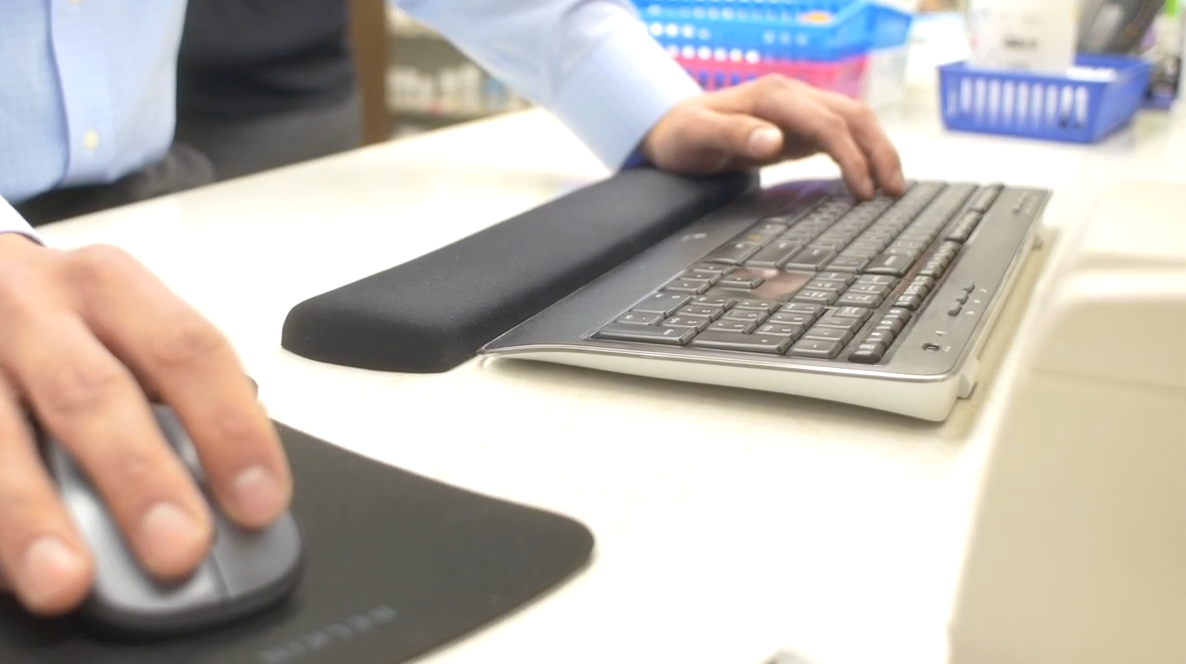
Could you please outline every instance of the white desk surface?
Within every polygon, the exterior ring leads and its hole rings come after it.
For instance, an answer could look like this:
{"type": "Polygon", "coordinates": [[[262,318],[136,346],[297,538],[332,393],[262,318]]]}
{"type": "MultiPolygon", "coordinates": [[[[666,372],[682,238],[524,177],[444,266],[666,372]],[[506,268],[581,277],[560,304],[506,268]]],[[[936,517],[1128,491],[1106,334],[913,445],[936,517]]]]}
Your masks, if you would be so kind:
{"type": "MultiPolygon", "coordinates": [[[[429,657],[430,664],[668,662],[688,664],[758,664],[779,647],[794,647],[826,664],[940,664],[945,656],[944,634],[977,465],[977,431],[992,414],[995,382],[986,385],[945,424],[933,425],[822,402],[644,380],[557,367],[467,364],[443,375],[397,375],[326,366],[292,356],[278,347],[282,322],[290,307],[308,297],[400,263],[606,175],[567,130],[539,111],[531,111],[426,135],[60,224],[44,231],[49,242],[62,247],[109,241],[130,249],[223,328],[238,346],[274,417],[333,443],[440,480],[573,515],[592,527],[598,541],[594,565],[561,589],[502,622],[429,657]]],[[[911,177],[964,178],[1049,186],[1057,190],[1046,223],[1065,228],[1079,222],[1102,183],[1121,177],[1186,178],[1186,123],[1151,114],[1103,145],[1087,147],[944,133],[927,90],[913,92],[906,110],[885,116],[911,177]]],[[[831,162],[819,157],[767,170],[767,180],[835,175],[831,162]]]]}

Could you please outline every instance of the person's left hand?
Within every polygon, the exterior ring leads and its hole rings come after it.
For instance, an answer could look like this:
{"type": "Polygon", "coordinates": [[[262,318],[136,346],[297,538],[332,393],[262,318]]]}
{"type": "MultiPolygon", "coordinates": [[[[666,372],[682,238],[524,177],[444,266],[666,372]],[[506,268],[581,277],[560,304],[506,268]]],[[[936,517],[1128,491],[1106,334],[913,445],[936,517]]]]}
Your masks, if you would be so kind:
{"type": "Polygon", "coordinates": [[[879,189],[890,195],[900,195],[906,187],[899,155],[868,106],[848,97],[814,88],[804,83],[774,74],[739,85],[699,95],[680,103],[653,127],[642,143],[643,156],[657,168],[686,175],[705,175],[751,168],[825,152],[838,164],[851,193],[860,198],[870,198],[879,189]]]}

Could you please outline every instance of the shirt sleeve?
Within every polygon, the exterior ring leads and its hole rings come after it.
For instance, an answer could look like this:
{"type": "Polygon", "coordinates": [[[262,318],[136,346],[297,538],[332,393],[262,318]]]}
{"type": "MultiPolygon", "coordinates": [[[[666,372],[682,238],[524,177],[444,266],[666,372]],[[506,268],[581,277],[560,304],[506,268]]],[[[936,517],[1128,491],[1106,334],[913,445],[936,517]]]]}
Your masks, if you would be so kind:
{"type": "Polygon", "coordinates": [[[693,78],[651,37],[630,0],[389,0],[414,18],[437,31],[481,67],[526,98],[554,113],[605,165],[615,170],[637,162],[637,148],[650,129],[679,102],[702,91],[693,78]]]}
{"type": "Polygon", "coordinates": [[[39,244],[43,244],[42,240],[33,230],[30,224],[8,203],[2,198],[0,198],[0,234],[10,233],[13,232],[23,234],[39,244]]]}

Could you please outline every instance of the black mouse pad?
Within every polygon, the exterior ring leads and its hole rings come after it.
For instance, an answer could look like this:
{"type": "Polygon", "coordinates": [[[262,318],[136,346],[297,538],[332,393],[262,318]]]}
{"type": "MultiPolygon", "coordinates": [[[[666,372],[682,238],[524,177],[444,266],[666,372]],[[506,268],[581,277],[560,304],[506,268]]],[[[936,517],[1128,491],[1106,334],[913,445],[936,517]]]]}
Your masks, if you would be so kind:
{"type": "Polygon", "coordinates": [[[285,604],[244,620],[227,629],[156,642],[118,640],[99,634],[74,618],[51,621],[32,618],[8,596],[0,598],[0,664],[399,664],[451,643],[539,597],[586,566],[595,542],[588,528],[567,517],[477,494],[361,457],[279,424],[298,488],[292,511],[303,532],[308,563],[299,587],[285,604]]]}

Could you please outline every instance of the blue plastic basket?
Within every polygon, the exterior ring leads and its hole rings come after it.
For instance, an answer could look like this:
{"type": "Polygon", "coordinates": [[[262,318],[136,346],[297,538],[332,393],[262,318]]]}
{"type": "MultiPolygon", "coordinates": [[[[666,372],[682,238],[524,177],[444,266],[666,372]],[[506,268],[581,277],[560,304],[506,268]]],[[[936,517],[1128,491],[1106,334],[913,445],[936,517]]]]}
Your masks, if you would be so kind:
{"type": "Polygon", "coordinates": [[[974,70],[962,62],[939,66],[941,117],[946,127],[953,130],[1080,143],[1096,143],[1127,124],[1143,104],[1151,72],[1151,63],[1134,57],[1082,54],[1075,61],[1079,68],[1112,72],[1110,80],[1004,71],[974,70]]]}
{"type": "Polygon", "coordinates": [[[867,54],[872,49],[899,46],[906,42],[913,18],[911,14],[867,0],[634,0],[653,37],[664,46],[676,52],[718,52],[739,54],[746,59],[830,62],[867,54]]]}

